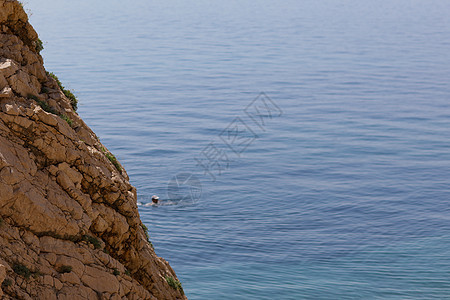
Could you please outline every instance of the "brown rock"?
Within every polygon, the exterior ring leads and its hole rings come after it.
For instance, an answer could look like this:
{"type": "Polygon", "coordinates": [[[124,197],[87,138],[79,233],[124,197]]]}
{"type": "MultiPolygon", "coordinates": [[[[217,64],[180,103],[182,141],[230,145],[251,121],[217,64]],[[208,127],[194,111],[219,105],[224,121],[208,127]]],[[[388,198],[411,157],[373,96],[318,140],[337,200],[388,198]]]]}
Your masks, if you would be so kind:
{"type": "MultiPolygon", "coordinates": [[[[11,88],[7,86],[6,86],[0,91],[0,98],[7,98],[12,96],[13,94],[13,92],[11,88]]],[[[4,80],[0,79],[0,84],[3,85],[3,81],[4,80]]],[[[8,82],[4,81],[5,82],[4,84],[6,85],[7,83],[8,82]]]]}
{"type": "Polygon", "coordinates": [[[53,277],[49,275],[44,275],[43,278],[42,283],[46,285],[53,286],[54,284],[53,277]]]}
{"type": "Polygon", "coordinates": [[[84,274],[81,279],[84,284],[89,287],[95,291],[102,293],[111,293],[109,294],[117,293],[119,289],[119,282],[113,274],[88,266],[86,269],[84,274]]]}
{"type": "Polygon", "coordinates": [[[69,283],[75,285],[80,285],[80,278],[73,272],[68,272],[70,273],[65,273],[60,276],[60,278],[59,278],[62,283],[69,283]]]}
{"type": "MultiPolygon", "coordinates": [[[[6,271],[6,267],[2,264],[0,264],[0,283],[3,283],[4,279],[5,280],[7,272],[6,271]]],[[[0,291],[0,297],[3,296],[3,292],[1,288],[0,291]]]]}

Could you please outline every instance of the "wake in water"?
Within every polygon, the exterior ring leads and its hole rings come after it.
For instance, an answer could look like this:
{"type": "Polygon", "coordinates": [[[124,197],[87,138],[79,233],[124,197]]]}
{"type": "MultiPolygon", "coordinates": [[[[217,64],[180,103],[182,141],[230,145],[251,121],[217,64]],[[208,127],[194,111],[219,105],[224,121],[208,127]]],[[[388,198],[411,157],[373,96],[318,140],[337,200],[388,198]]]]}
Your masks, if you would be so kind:
{"type": "Polygon", "coordinates": [[[137,203],[138,206],[147,207],[154,207],[167,206],[184,205],[188,205],[193,204],[192,201],[188,201],[185,199],[170,199],[172,198],[164,199],[160,199],[159,197],[154,195],[155,196],[144,196],[138,197],[141,199],[137,203]]]}
{"type": "Polygon", "coordinates": [[[182,204],[180,203],[187,204],[182,202],[184,201],[175,201],[168,199],[162,199],[157,203],[149,202],[145,203],[139,202],[137,204],[138,206],[151,207],[168,206],[177,205],[182,204]]]}

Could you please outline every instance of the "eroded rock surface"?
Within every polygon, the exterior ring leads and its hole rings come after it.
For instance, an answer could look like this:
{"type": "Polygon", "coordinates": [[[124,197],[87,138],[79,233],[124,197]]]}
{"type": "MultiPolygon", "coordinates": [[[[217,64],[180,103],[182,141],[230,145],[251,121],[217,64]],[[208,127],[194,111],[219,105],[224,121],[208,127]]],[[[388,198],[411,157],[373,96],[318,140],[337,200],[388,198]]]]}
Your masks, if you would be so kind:
{"type": "Polygon", "coordinates": [[[17,1],[0,0],[0,280],[1,284],[0,297],[6,299],[186,299],[182,291],[169,285],[166,278],[176,278],[175,273],[164,259],[157,257],[146,237],[136,205],[136,190],[129,182],[125,171],[77,114],[54,78],[45,71],[42,58],[39,53],[39,40],[22,7],[17,1]]]}

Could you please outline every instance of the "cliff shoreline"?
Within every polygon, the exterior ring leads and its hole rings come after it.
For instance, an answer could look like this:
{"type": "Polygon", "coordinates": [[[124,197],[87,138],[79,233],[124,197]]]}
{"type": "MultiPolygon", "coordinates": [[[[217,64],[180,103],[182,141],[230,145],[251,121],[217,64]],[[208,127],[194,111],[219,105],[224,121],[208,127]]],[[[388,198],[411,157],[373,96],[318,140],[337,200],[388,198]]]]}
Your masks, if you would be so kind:
{"type": "Polygon", "coordinates": [[[63,87],[54,75],[45,70],[40,52],[42,45],[20,3],[14,0],[0,0],[0,275],[2,299],[186,299],[175,273],[167,262],[156,255],[146,235],[146,228],[141,222],[137,208],[136,190],[130,183],[126,171],[79,116],[76,112],[76,101],[63,87]]]}

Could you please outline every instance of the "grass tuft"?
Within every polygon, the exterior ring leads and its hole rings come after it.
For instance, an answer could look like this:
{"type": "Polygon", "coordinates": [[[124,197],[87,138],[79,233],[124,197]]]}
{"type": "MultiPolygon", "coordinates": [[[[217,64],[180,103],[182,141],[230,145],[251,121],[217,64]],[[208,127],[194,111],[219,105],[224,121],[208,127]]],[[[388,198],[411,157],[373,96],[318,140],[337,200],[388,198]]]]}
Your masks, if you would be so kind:
{"type": "Polygon", "coordinates": [[[120,275],[120,271],[116,268],[114,268],[113,271],[113,275],[117,276],[120,275]]]}
{"type": "Polygon", "coordinates": [[[105,152],[105,155],[108,159],[115,167],[120,173],[122,171],[122,169],[119,163],[116,158],[113,154],[107,152],[106,154],[105,152]]]}
{"type": "Polygon", "coordinates": [[[32,273],[25,265],[21,264],[14,264],[12,270],[17,274],[26,278],[27,279],[29,279],[32,274],[32,273]]]}
{"type": "Polygon", "coordinates": [[[73,123],[73,120],[71,118],[64,114],[61,114],[60,117],[64,120],[72,127],[73,123]]]}
{"type": "Polygon", "coordinates": [[[76,111],[78,107],[78,101],[76,97],[72,92],[72,91],[65,89],[58,77],[53,73],[51,72],[47,72],[47,75],[55,79],[58,85],[64,94],[70,101],[73,109],[76,111]]]}
{"type": "Polygon", "coordinates": [[[30,94],[29,93],[28,98],[31,99],[35,100],[40,107],[45,111],[49,113],[51,113],[57,115],[64,120],[72,127],[73,123],[73,121],[71,118],[64,114],[58,114],[47,102],[40,100],[37,96],[30,94]]]}
{"type": "Polygon", "coordinates": [[[152,248],[153,250],[154,248],[154,247],[151,241],[150,242],[150,237],[148,232],[148,228],[145,224],[141,223],[141,227],[142,227],[146,236],[147,242],[149,243],[152,248]]]}
{"type": "Polygon", "coordinates": [[[106,150],[102,145],[100,149],[108,159],[114,165],[116,169],[120,172],[122,171],[122,169],[119,163],[114,155],[106,150]]]}
{"type": "Polygon", "coordinates": [[[42,40],[38,38],[38,40],[34,43],[36,44],[35,48],[38,54],[39,53],[44,49],[44,48],[42,40]]]}
{"type": "Polygon", "coordinates": [[[165,278],[168,284],[173,288],[180,291],[183,295],[184,293],[181,282],[180,281],[175,279],[171,276],[166,276],[165,278]]]}
{"type": "Polygon", "coordinates": [[[92,244],[96,250],[101,248],[101,244],[99,240],[97,238],[87,235],[83,235],[82,240],[92,244]]]}
{"type": "Polygon", "coordinates": [[[49,113],[56,114],[58,113],[46,102],[41,100],[36,96],[31,94],[28,94],[27,98],[35,100],[40,107],[45,111],[49,113]]]}
{"type": "Polygon", "coordinates": [[[76,97],[73,93],[73,92],[69,90],[63,89],[63,92],[65,96],[69,99],[74,110],[77,111],[78,105],[78,101],[76,97]]]}

